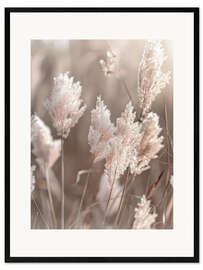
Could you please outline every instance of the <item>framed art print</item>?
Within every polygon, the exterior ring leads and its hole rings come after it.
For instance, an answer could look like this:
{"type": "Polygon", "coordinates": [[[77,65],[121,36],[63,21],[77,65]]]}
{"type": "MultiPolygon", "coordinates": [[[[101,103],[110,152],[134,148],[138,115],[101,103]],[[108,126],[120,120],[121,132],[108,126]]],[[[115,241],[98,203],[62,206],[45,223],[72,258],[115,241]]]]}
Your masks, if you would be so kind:
{"type": "Polygon", "coordinates": [[[6,161],[5,178],[5,262],[199,262],[199,8],[5,8],[5,157],[6,161]]]}

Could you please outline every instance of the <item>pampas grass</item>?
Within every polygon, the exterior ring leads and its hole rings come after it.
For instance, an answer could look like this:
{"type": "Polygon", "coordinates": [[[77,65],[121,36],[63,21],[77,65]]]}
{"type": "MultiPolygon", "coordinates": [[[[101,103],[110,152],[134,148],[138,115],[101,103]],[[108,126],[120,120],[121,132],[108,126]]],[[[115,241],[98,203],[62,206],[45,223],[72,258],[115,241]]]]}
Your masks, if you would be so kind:
{"type": "Polygon", "coordinates": [[[100,64],[105,76],[111,76],[117,72],[119,67],[119,52],[111,51],[113,50],[108,50],[106,53],[106,61],[102,59],[100,60],[100,64]]]}
{"type": "Polygon", "coordinates": [[[145,48],[139,65],[138,74],[138,94],[140,106],[142,110],[140,118],[147,116],[146,115],[150,110],[153,102],[158,94],[161,93],[161,90],[164,89],[169,82],[170,78],[170,72],[163,73],[162,68],[162,64],[166,61],[167,57],[165,54],[164,49],[160,40],[148,40],[145,44],[145,48]]]}
{"type": "MultiPolygon", "coordinates": [[[[90,229],[165,229],[173,228],[173,201],[172,152],[168,114],[165,106],[163,116],[153,109],[153,104],[161,93],[170,83],[171,71],[165,71],[164,65],[168,58],[165,48],[160,40],[150,40],[145,42],[144,48],[137,66],[137,86],[136,93],[132,95],[133,88],[127,86],[127,72],[122,51],[109,49],[105,54],[104,60],[98,55],[95,59],[102,68],[91,72],[106,75],[101,77],[103,81],[102,88],[108,88],[108,94],[112,91],[109,85],[115,85],[126,90],[123,100],[115,98],[109,102],[107,95],[101,94],[99,89],[91,89],[91,82],[86,78],[93,78],[89,72],[85,78],[78,73],[81,83],[70,76],[70,72],[60,73],[54,78],[54,82],[46,98],[40,102],[44,104],[49,117],[49,126],[38,116],[34,114],[31,119],[31,135],[33,160],[37,166],[31,168],[31,196],[35,210],[39,213],[40,221],[36,218],[31,228],[90,229]],[[74,177],[70,178],[76,153],[84,159],[83,151],[89,152],[86,159],[82,164],[78,161],[74,177]],[[46,195],[40,191],[42,179],[46,179],[49,202],[48,209],[45,203],[46,195]],[[51,211],[51,223],[45,215],[43,211],[51,211]],[[55,191],[54,186],[60,186],[60,194],[53,195],[55,191]],[[112,112],[111,104],[116,105],[118,113],[112,112]],[[82,145],[78,146],[74,141],[82,140],[82,145]],[[96,91],[96,101],[91,98],[96,91]],[[40,192],[41,201],[36,196],[40,192]],[[51,132],[58,138],[53,139],[51,132]],[[90,100],[93,106],[89,106],[90,100]],[[85,163],[91,165],[85,167],[85,163]],[[149,180],[145,181],[147,175],[149,180]]],[[[83,71],[87,67],[83,65],[83,71]]],[[[92,61],[87,65],[91,66],[92,61]]]]}
{"type": "Polygon", "coordinates": [[[133,229],[151,229],[153,224],[156,220],[157,215],[156,213],[152,211],[152,209],[150,205],[151,204],[150,200],[147,200],[144,194],[141,198],[140,203],[138,203],[138,207],[136,208],[135,209],[135,214],[134,218],[133,229]]]}
{"type": "Polygon", "coordinates": [[[81,107],[82,99],[80,99],[82,88],[80,82],[73,83],[74,79],[73,77],[69,77],[69,72],[63,74],[61,73],[58,77],[54,78],[54,86],[51,93],[50,97],[46,100],[45,105],[53,121],[53,125],[56,129],[58,134],[61,138],[61,228],[64,229],[64,199],[65,201],[64,192],[64,185],[65,187],[64,178],[64,141],[68,136],[70,132],[70,129],[74,127],[84,113],[86,107],[85,105],[81,107]]]}
{"type": "Polygon", "coordinates": [[[54,207],[51,190],[49,174],[49,170],[54,164],[58,158],[60,154],[60,148],[61,148],[59,140],[53,140],[51,135],[50,130],[44,123],[37,115],[33,115],[31,121],[31,139],[33,147],[32,153],[36,156],[36,161],[38,164],[47,182],[47,187],[49,199],[53,222],[53,228],[55,228],[57,223],[56,218],[54,207]]]}

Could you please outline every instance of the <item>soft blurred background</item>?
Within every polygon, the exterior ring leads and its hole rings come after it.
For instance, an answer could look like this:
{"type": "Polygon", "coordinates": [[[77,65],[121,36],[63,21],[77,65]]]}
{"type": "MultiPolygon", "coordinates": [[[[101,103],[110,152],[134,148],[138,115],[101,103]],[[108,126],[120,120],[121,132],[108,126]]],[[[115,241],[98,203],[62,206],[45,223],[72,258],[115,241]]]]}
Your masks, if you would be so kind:
{"type": "MultiPolygon", "coordinates": [[[[69,71],[76,81],[80,81],[83,87],[82,98],[87,106],[87,110],[76,126],[72,128],[69,136],[65,141],[65,225],[67,229],[73,223],[77,213],[87,174],[82,174],[80,182],[76,184],[77,175],[79,171],[89,169],[91,157],[88,144],[88,132],[90,124],[90,112],[95,106],[96,97],[100,95],[111,112],[111,119],[114,123],[124,109],[129,99],[124,87],[115,76],[105,77],[98,60],[106,58],[106,51],[110,49],[120,51],[120,70],[123,78],[134,100],[138,116],[140,112],[137,97],[137,76],[138,66],[142,56],[145,40],[139,40],[32,40],[31,45],[31,92],[31,114],[35,113],[50,127],[53,137],[57,138],[56,132],[44,105],[44,101],[48,97],[53,86],[53,77],[65,72],[69,71]]],[[[165,146],[159,153],[159,158],[151,162],[151,168],[137,177],[127,195],[120,220],[119,228],[128,229],[132,225],[134,214],[134,209],[139,201],[141,196],[147,192],[152,184],[157,180],[163,170],[163,174],[151,197],[152,202],[158,213],[158,217],[154,229],[173,229],[173,215],[172,211],[167,221],[164,214],[173,192],[171,185],[166,186],[168,178],[173,174],[173,155],[172,151],[173,141],[173,70],[172,47],[171,41],[162,41],[163,46],[168,57],[163,66],[163,71],[172,70],[172,77],[168,86],[157,97],[152,106],[152,111],[160,115],[160,125],[163,129],[162,134],[165,138],[164,142],[165,146]]],[[[95,203],[104,166],[102,162],[93,168],[82,210],[81,222],[74,227],[78,229],[102,229],[103,211],[100,205],[95,203]]],[[[33,229],[42,229],[47,228],[39,214],[39,210],[48,221],[50,217],[46,184],[38,168],[35,173],[36,179],[35,201],[38,207],[32,202],[32,212],[31,223],[33,229]]],[[[58,160],[53,167],[51,174],[51,180],[54,202],[58,223],[60,223],[60,160],[58,160]]],[[[106,228],[111,228],[112,222],[115,218],[115,214],[108,216],[106,228]]],[[[122,185],[126,174],[119,180],[122,185]]],[[[33,155],[31,164],[36,164],[33,155]]]]}

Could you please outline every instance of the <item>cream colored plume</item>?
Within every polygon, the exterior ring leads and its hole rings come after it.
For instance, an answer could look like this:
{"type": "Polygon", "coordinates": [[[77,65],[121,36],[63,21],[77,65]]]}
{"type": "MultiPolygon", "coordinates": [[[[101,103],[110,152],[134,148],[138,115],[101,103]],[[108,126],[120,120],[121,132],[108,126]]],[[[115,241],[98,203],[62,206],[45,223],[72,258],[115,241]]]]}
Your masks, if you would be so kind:
{"type": "Polygon", "coordinates": [[[105,76],[110,76],[114,74],[118,71],[119,59],[119,52],[111,51],[107,51],[106,56],[106,61],[102,59],[101,58],[100,63],[102,70],[103,71],[105,76]]]}
{"type": "Polygon", "coordinates": [[[36,161],[41,169],[41,171],[45,174],[47,169],[51,168],[59,157],[60,155],[61,148],[61,144],[60,140],[53,140],[50,130],[44,123],[37,115],[33,115],[31,121],[31,139],[33,148],[32,151],[36,158],[36,161]]]}
{"type": "Polygon", "coordinates": [[[163,73],[162,66],[165,61],[167,57],[164,52],[164,50],[162,46],[161,41],[157,40],[153,41],[154,40],[150,40],[145,43],[145,46],[141,61],[139,65],[138,74],[138,92],[139,102],[142,112],[141,117],[145,117],[148,112],[150,111],[152,103],[156,97],[161,91],[169,83],[170,77],[170,72],[163,73]]]}
{"type": "Polygon", "coordinates": [[[138,203],[138,207],[136,208],[135,209],[135,214],[134,218],[133,229],[151,229],[151,227],[156,220],[157,216],[158,215],[154,212],[152,212],[152,208],[150,207],[151,201],[146,199],[145,195],[143,195],[141,199],[140,203],[138,203]]]}
{"type": "Polygon", "coordinates": [[[93,154],[94,158],[94,162],[97,162],[105,158],[106,155],[109,150],[108,142],[113,136],[115,129],[115,128],[110,119],[110,115],[111,116],[110,112],[104,104],[104,103],[101,99],[101,97],[97,97],[96,106],[96,108],[91,111],[91,122],[89,130],[88,138],[88,142],[90,147],[90,152],[93,154]]]}
{"type": "Polygon", "coordinates": [[[131,155],[130,168],[132,174],[140,174],[144,171],[150,168],[149,164],[151,160],[157,158],[157,155],[161,148],[163,148],[163,144],[162,144],[164,137],[160,136],[159,135],[162,130],[159,126],[159,118],[157,114],[150,112],[146,117],[140,125],[140,135],[138,140],[135,146],[132,150],[133,151],[131,155]]]}
{"type": "Polygon", "coordinates": [[[75,126],[82,115],[83,115],[87,105],[81,107],[82,103],[82,99],[80,99],[82,88],[79,82],[73,83],[74,77],[69,77],[69,73],[61,73],[58,77],[54,78],[54,86],[51,93],[50,97],[46,100],[45,105],[52,119],[54,127],[57,129],[58,135],[64,138],[67,138],[69,134],[71,128],[75,126]]]}

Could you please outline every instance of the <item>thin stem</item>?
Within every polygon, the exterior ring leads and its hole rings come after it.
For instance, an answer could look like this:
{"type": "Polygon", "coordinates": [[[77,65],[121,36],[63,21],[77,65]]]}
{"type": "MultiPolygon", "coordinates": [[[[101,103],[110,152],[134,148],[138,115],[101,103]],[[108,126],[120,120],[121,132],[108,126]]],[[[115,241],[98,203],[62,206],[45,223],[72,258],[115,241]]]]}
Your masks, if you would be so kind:
{"type": "Polygon", "coordinates": [[[52,196],[51,191],[50,182],[48,169],[46,169],[46,176],[47,186],[48,194],[50,205],[51,213],[53,220],[53,224],[54,224],[53,226],[55,229],[56,225],[56,217],[54,208],[52,196]]]}
{"type": "Polygon", "coordinates": [[[159,203],[158,204],[158,208],[162,203],[163,201],[164,203],[164,199],[168,191],[169,185],[170,187],[170,182],[168,181],[165,186],[164,189],[162,196],[159,203]]]}
{"type": "Polygon", "coordinates": [[[37,211],[37,215],[34,216],[33,226],[32,224],[33,228],[35,228],[37,229],[37,222],[38,216],[37,218],[38,213],[37,211]]]}
{"type": "Polygon", "coordinates": [[[72,228],[76,223],[77,225],[77,223],[79,219],[82,207],[84,200],[87,190],[89,181],[89,177],[90,175],[91,169],[89,169],[88,172],[86,179],[85,187],[84,187],[80,203],[78,213],[76,219],[69,228],[72,228]]]}
{"type": "Polygon", "coordinates": [[[171,217],[171,222],[169,222],[169,219],[172,213],[173,207],[173,195],[172,195],[168,204],[166,211],[166,219],[169,225],[172,223],[172,219],[171,217]]]}
{"type": "Polygon", "coordinates": [[[113,189],[113,187],[115,182],[116,176],[115,178],[116,174],[116,170],[117,171],[116,169],[114,176],[113,182],[112,183],[111,188],[107,202],[106,209],[105,207],[105,212],[104,216],[103,225],[105,225],[106,218],[108,210],[110,199],[111,201],[111,197],[113,189]]]}
{"type": "Polygon", "coordinates": [[[171,196],[171,197],[166,210],[166,219],[170,219],[169,218],[173,208],[173,196],[171,196]]]}
{"type": "Polygon", "coordinates": [[[46,225],[47,229],[51,229],[50,228],[43,215],[36,201],[37,200],[35,200],[33,195],[31,195],[32,197],[32,199],[36,207],[36,209],[37,209],[40,216],[45,225],[46,225]]]}
{"type": "MultiPolygon", "coordinates": [[[[130,92],[124,79],[122,77],[121,79],[120,72],[120,68],[117,73],[117,76],[116,76],[121,83],[127,93],[127,94],[129,98],[132,102],[133,106],[135,107],[134,101],[130,92]]],[[[106,44],[109,50],[112,52],[112,50],[110,44],[109,45],[108,41],[105,41],[106,44]]]]}
{"type": "MultiPolygon", "coordinates": [[[[129,180],[127,184],[126,182],[126,190],[124,194],[123,203],[122,208],[121,209],[121,211],[123,207],[124,210],[126,206],[126,201],[125,203],[127,194],[129,192],[130,188],[134,183],[136,176],[137,175],[133,175],[131,179],[130,178],[130,182],[129,180]]],[[[118,222],[118,226],[119,225],[122,215],[123,211],[121,214],[120,212],[120,218],[118,222]]]]}
{"type": "Polygon", "coordinates": [[[119,208],[116,216],[115,223],[114,225],[116,226],[119,220],[119,219],[121,212],[123,201],[124,195],[126,190],[127,182],[128,184],[129,175],[129,171],[128,169],[127,175],[127,179],[125,180],[123,189],[119,205],[119,208]]]}
{"type": "Polygon", "coordinates": [[[170,175],[170,163],[169,148],[169,136],[168,123],[168,119],[166,105],[165,103],[165,122],[166,132],[167,148],[167,157],[168,167],[168,171],[166,181],[167,179],[166,185],[168,181],[169,181],[170,175]]]}
{"type": "MultiPolygon", "coordinates": [[[[132,228],[132,220],[131,222],[132,218],[132,217],[131,213],[130,215],[132,207],[131,204],[128,208],[128,215],[127,224],[126,224],[128,228],[132,228]]],[[[127,206],[126,204],[124,210],[125,210],[127,206]]]]}
{"type": "Polygon", "coordinates": [[[119,76],[121,75],[118,75],[118,78],[125,90],[129,98],[129,99],[132,103],[135,108],[135,106],[134,101],[129,89],[128,88],[126,83],[124,79],[119,76]]]}
{"type": "Polygon", "coordinates": [[[64,229],[65,228],[64,223],[64,196],[65,198],[64,193],[64,141],[62,137],[61,139],[61,229],[64,229]]]}
{"type": "Polygon", "coordinates": [[[167,114],[166,103],[164,107],[165,113],[165,124],[166,132],[167,148],[167,159],[168,169],[166,178],[164,191],[161,199],[158,205],[160,206],[164,199],[167,193],[168,188],[170,185],[170,172],[171,168],[170,161],[170,155],[169,146],[170,142],[169,137],[170,139],[169,135],[168,122],[168,116],[167,114]]]}

